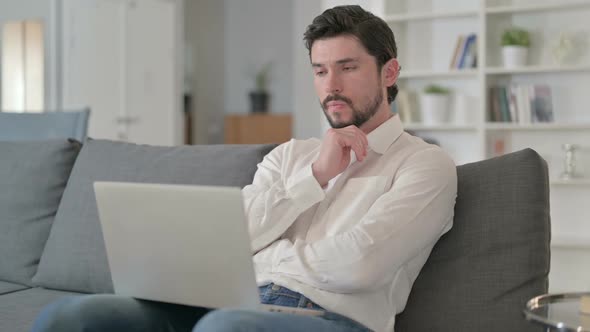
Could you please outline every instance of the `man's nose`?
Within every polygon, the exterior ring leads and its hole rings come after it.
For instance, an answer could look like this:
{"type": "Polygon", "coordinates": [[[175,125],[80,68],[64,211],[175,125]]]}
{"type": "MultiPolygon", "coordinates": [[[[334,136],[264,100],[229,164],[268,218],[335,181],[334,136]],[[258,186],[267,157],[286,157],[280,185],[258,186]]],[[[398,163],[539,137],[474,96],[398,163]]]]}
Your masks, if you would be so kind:
{"type": "Polygon", "coordinates": [[[326,84],[326,92],[330,94],[338,94],[342,92],[342,83],[340,78],[338,74],[333,73],[329,73],[328,76],[326,84]]]}

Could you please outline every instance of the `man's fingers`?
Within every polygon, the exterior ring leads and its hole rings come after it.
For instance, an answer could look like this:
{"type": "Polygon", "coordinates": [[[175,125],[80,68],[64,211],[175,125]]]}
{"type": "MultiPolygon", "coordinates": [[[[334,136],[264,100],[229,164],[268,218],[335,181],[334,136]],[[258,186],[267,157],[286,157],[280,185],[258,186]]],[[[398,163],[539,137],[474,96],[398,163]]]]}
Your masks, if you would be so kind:
{"type": "Polygon", "coordinates": [[[354,151],[356,155],[357,160],[361,161],[365,158],[366,154],[366,148],[362,142],[362,141],[357,140],[352,146],[354,151]]]}
{"type": "Polygon", "coordinates": [[[362,155],[363,157],[366,156],[368,147],[368,142],[367,135],[359,129],[357,128],[354,139],[361,145],[363,153],[362,155]]]}
{"type": "Polygon", "coordinates": [[[356,127],[352,125],[341,129],[338,129],[334,132],[337,138],[339,145],[344,148],[349,146],[355,153],[358,161],[362,161],[366,157],[368,148],[368,140],[366,134],[356,127]]]}
{"type": "Polygon", "coordinates": [[[357,135],[363,142],[365,146],[368,146],[368,140],[367,136],[364,132],[357,128],[357,135]]]}
{"type": "Polygon", "coordinates": [[[351,131],[349,132],[352,132],[356,138],[357,139],[362,141],[367,148],[368,144],[368,139],[366,134],[361,130],[357,127],[353,125],[347,127],[345,128],[351,131]]]}

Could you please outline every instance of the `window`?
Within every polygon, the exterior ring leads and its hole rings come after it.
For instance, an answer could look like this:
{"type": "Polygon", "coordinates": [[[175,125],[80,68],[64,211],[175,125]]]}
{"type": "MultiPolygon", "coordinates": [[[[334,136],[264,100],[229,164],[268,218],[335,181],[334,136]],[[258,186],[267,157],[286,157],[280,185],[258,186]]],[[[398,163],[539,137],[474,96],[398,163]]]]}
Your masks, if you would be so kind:
{"type": "Polygon", "coordinates": [[[43,26],[41,21],[28,20],[4,23],[2,34],[2,97],[2,110],[16,112],[42,112],[44,108],[44,55],[43,26]]]}

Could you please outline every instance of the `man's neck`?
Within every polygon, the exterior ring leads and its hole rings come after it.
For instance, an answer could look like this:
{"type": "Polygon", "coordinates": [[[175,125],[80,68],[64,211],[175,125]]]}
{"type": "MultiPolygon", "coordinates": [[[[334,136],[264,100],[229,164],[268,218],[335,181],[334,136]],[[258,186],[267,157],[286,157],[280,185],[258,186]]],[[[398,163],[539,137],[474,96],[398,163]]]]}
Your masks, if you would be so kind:
{"type": "Polygon", "coordinates": [[[366,134],[368,134],[377,128],[395,115],[390,109],[388,104],[381,106],[377,113],[366,122],[359,128],[366,134]]]}

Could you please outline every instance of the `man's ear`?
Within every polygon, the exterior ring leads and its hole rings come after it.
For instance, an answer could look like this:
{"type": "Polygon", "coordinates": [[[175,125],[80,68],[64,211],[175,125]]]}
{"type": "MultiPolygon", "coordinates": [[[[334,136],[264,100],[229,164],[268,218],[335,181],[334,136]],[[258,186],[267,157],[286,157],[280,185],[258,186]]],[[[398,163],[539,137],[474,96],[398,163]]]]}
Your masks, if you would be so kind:
{"type": "Polygon", "coordinates": [[[399,75],[399,67],[400,69],[399,62],[394,58],[393,58],[389,60],[383,65],[382,72],[383,82],[385,86],[389,87],[395,84],[399,75]]]}

